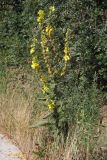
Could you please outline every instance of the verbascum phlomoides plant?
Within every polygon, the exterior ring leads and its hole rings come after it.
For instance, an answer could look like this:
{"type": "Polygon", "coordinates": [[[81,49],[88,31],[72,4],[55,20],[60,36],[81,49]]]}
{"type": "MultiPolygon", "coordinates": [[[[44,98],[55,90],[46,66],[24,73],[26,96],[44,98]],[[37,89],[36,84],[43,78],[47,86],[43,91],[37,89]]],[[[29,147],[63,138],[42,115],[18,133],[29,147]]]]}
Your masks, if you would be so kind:
{"type": "Polygon", "coordinates": [[[70,63],[71,58],[70,51],[69,38],[71,30],[68,27],[65,32],[63,34],[63,43],[61,48],[60,45],[60,41],[57,37],[57,28],[51,20],[55,16],[56,10],[55,6],[49,6],[48,11],[42,10],[42,9],[38,11],[37,18],[37,26],[39,31],[37,36],[32,37],[32,42],[30,48],[30,54],[32,58],[32,63],[31,65],[32,69],[36,71],[38,75],[42,85],[41,86],[41,90],[44,96],[48,109],[49,109],[54,120],[54,123],[57,129],[59,129],[59,115],[58,108],[60,107],[61,103],[61,97],[58,92],[57,88],[59,87],[61,81],[63,81],[63,77],[66,75],[69,68],[68,67],[70,63]]]}

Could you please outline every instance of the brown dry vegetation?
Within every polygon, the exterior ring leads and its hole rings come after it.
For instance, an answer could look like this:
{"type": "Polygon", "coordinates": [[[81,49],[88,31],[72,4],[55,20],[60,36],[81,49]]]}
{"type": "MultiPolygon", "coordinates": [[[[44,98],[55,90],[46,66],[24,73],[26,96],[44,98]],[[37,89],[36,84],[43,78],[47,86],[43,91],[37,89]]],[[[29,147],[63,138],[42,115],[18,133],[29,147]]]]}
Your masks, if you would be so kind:
{"type": "MultiPolygon", "coordinates": [[[[44,106],[38,102],[37,97],[37,92],[41,92],[39,90],[39,86],[38,81],[32,74],[32,76],[25,72],[21,72],[23,71],[19,69],[13,69],[8,73],[7,86],[5,92],[0,95],[0,111],[1,109],[0,116],[0,127],[3,132],[7,134],[16,142],[18,146],[21,150],[26,156],[27,159],[38,159],[42,157],[42,153],[44,158],[48,160],[50,155],[50,159],[58,159],[58,155],[54,157],[53,152],[53,148],[57,150],[57,146],[52,142],[53,140],[49,135],[49,134],[46,128],[41,128],[35,129],[30,126],[43,118],[43,117],[49,112],[43,109],[44,106]],[[34,83],[35,80],[36,87],[35,87],[31,84],[34,83]]],[[[61,147],[60,150],[62,149],[61,147]]]]}

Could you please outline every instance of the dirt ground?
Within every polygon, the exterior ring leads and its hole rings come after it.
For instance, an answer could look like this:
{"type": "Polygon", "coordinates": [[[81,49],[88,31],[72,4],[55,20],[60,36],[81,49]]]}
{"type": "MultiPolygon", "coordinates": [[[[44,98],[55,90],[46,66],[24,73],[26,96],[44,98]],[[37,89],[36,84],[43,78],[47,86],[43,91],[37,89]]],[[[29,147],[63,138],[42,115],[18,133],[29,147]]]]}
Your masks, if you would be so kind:
{"type": "Polygon", "coordinates": [[[1,134],[0,135],[0,160],[25,160],[22,155],[22,154],[18,148],[13,144],[10,142],[11,141],[7,139],[7,137],[1,134]]]}

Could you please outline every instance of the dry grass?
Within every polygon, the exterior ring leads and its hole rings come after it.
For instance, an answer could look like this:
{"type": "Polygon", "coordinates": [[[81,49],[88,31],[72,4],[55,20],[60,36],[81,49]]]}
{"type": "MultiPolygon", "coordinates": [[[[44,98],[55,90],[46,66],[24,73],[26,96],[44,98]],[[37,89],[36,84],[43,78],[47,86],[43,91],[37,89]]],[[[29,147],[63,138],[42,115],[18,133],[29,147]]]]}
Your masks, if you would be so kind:
{"type": "Polygon", "coordinates": [[[46,160],[60,160],[62,151],[64,147],[60,145],[60,149],[59,150],[58,144],[54,141],[53,137],[50,136],[48,130],[45,128],[36,128],[38,129],[31,128],[31,125],[40,120],[49,112],[45,108],[44,110],[44,105],[40,103],[37,99],[38,92],[40,92],[39,87],[38,80],[32,75],[21,69],[14,69],[14,68],[10,71],[9,69],[8,78],[6,81],[7,85],[5,93],[1,93],[0,96],[0,126],[1,130],[7,134],[13,139],[20,149],[26,156],[26,159],[31,160],[37,160],[41,159],[46,160]],[[35,82],[35,87],[34,85],[35,82]]]}
{"type": "MultiPolygon", "coordinates": [[[[31,119],[32,120],[32,124],[38,117],[40,117],[41,112],[42,111],[38,110],[38,115],[35,116],[35,119],[32,119],[33,108],[34,110],[35,96],[32,94],[34,93],[34,89],[30,83],[31,81],[26,82],[22,82],[25,81],[19,78],[23,76],[22,75],[19,70],[12,70],[11,73],[8,78],[8,84],[6,90],[6,92],[0,95],[0,128],[4,130],[10,136],[13,138],[19,147],[26,155],[26,156],[28,160],[30,156],[31,157],[32,152],[35,148],[35,144],[40,143],[42,134],[41,131],[42,130],[37,130],[30,128],[31,123],[31,119]]],[[[38,104],[35,104],[36,105],[35,108],[38,108],[38,104]]],[[[29,76],[30,80],[34,78],[29,76]]],[[[26,76],[26,75],[27,74],[23,75],[26,76]]]]}

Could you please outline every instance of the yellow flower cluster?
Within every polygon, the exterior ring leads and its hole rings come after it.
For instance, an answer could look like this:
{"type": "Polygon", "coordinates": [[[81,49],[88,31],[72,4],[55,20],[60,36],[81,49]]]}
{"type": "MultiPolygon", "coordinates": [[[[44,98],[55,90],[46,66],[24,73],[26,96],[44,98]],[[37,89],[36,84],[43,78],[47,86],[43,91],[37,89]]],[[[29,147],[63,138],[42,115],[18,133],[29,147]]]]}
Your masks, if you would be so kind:
{"type": "Polygon", "coordinates": [[[49,9],[51,13],[55,11],[55,6],[50,6],[49,9]]]}
{"type": "Polygon", "coordinates": [[[36,38],[33,38],[31,46],[30,53],[32,57],[32,64],[31,65],[32,69],[37,70],[40,68],[40,65],[39,65],[37,57],[35,55],[36,50],[35,50],[37,43],[38,42],[36,38]]]}
{"type": "MultiPolygon", "coordinates": [[[[44,30],[42,27],[41,36],[41,44],[44,56],[45,62],[45,63],[49,61],[47,61],[48,57],[45,55],[48,55],[49,51],[49,48],[47,47],[47,43],[49,39],[49,37],[50,39],[52,35],[54,31],[54,30],[52,26],[48,24],[45,28],[44,30]]],[[[39,24],[45,23],[44,22],[45,18],[45,14],[44,10],[39,10],[38,15],[38,19],[37,20],[39,24]]],[[[54,6],[50,6],[49,9],[50,12],[54,12],[55,11],[55,7],[54,6]]],[[[47,66],[49,66],[48,63],[47,66]]]]}
{"type": "Polygon", "coordinates": [[[68,55],[64,55],[64,59],[66,62],[70,60],[70,57],[68,55]]]}
{"type": "Polygon", "coordinates": [[[67,30],[65,40],[64,54],[64,58],[63,56],[65,62],[64,66],[61,72],[61,76],[65,74],[67,67],[68,60],[69,62],[71,57],[70,56],[70,52],[69,41],[68,36],[69,38],[69,30],[67,30]]]}
{"type": "Polygon", "coordinates": [[[51,100],[48,105],[48,107],[51,111],[52,110],[55,108],[55,102],[52,100],[51,100]]]}
{"type": "Polygon", "coordinates": [[[51,37],[54,31],[53,27],[50,25],[49,24],[46,28],[46,32],[49,38],[51,37]]]}
{"type": "Polygon", "coordinates": [[[64,58],[65,62],[69,61],[70,60],[70,56],[69,55],[70,51],[69,47],[65,46],[64,51],[64,58]]]}
{"type": "Polygon", "coordinates": [[[37,70],[41,67],[40,66],[38,62],[32,60],[32,66],[31,64],[32,69],[37,70]]]}
{"type": "Polygon", "coordinates": [[[70,51],[68,37],[68,33],[66,33],[65,43],[64,54],[64,58],[65,62],[69,61],[70,59],[70,51]]]}
{"type": "Polygon", "coordinates": [[[47,55],[49,52],[49,48],[47,46],[46,51],[47,55]]]}
{"type": "MultiPolygon", "coordinates": [[[[44,10],[39,10],[38,13],[37,21],[39,24],[40,25],[44,22],[45,18],[45,14],[44,10]]],[[[55,11],[55,7],[54,6],[50,6],[49,8],[49,12],[50,14],[54,12],[55,11]]]]}
{"type": "Polygon", "coordinates": [[[30,53],[31,55],[35,53],[35,48],[37,41],[37,39],[35,37],[32,41],[33,43],[31,45],[30,53]]]}
{"type": "Polygon", "coordinates": [[[49,91],[49,87],[45,84],[44,83],[42,90],[43,94],[50,92],[49,91]]]}
{"type": "Polygon", "coordinates": [[[49,57],[48,52],[49,54],[49,48],[47,47],[48,37],[47,39],[45,30],[42,30],[41,33],[41,43],[42,51],[44,58],[43,56],[45,64],[48,70],[48,73],[51,74],[51,70],[49,62],[49,57]]]}
{"type": "Polygon", "coordinates": [[[39,24],[40,26],[44,21],[45,17],[45,13],[44,10],[39,10],[38,15],[37,21],[39,24]]]}
{"type": "Polygon", "coordinates": [[[35,53],[35,47],[33,47],[30,49],[30,53],[31,55],[35,53]]]}

